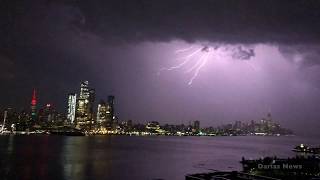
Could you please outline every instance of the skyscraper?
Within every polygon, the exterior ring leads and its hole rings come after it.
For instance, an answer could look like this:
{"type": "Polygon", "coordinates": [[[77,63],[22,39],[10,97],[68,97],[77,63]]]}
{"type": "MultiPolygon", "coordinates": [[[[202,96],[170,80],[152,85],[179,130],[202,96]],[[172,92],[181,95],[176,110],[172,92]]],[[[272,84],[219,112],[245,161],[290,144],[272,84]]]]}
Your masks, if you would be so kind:
{"type": "Polygon", "coordinates": [[[78,100],[77,98],[76,115],[76,121],[77,125],[81,126],[90,125],[92,124],[93,116],[93,105],[95,98],[95,93],[94,89],[89,89],[89,82],[87,81],[85,81],[81,83],[80,88],[80,94],[78,100]]]}
{"type": "Polygon", "coordinates": [[[88,99],[89,97],[89,82],[87,81],[83,81],[82,83],[81,81],[80,88],[80,97],[78,98],[83,99],[88,99]]]}
{"type": "Polygon", "coordinates": [[[113,123],[115,119],[114,108],[114,101],[115,97],[111,95],[112,96],[108,96],[108,100],[107,115],[107,121],[111,124],[113,123]]]}
{"type": "Polygon", "coordinates": [[[88,113],[89,121],[91,122],[87,122],[91,124],[94,123],[94,112],[93,112],[95,97],[95,89],[89,89],[89,96],[88,101],[89,99],[88,108],[88,113]]]}
{"type": "Polygon", "coordinates": [[[74,93],[72,93],[68,95],[68,105],[67,118],[69,123],[73,124],[75,120],[76,112],[76,103],[77,95],[74,93]]]}
{"type": "Polygon", "coordinates": [[[103,127],[106,126],[107,116],[107,104],[102,100],[101,99],[98,105],[97,114],[96,118],[97,122],[97,123],[99,127],[103,127]]]}
{"type": "Polygon", "coordinates": [[[81,126],[85,124],[88,118],[88,111],[89,95],[89,89],[88,85],[89,85],[88,81],[83,81],[85,82],[81,82],[80,87],[80,95],[78,99],[77,100],[76,113],[76,117],[77,125],[79,125],[81,126]]]}
{"type": "Polygon", "coordinates": [[[36,120],[37,112],[36,113],[37,109],[37,102],[36,95],[36,91],[34,88],[33,91],[31,103],[31,116],[32,120],[36,120]]]}

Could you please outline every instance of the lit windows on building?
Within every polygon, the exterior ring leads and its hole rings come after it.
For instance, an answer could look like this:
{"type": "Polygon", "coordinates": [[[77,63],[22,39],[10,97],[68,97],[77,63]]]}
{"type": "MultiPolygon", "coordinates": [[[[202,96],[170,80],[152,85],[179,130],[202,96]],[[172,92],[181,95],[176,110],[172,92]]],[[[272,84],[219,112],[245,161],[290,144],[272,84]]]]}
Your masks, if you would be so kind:
{"type": "Polygon", "coordinates": [[[102,100],[101,100],[98,105],[97,113],[97,117],[96,117],[98,125],[101,126],[105,125],[105,124],[107,120],[107,104],[102,100]]]}
{"type": "Polygon", "coordinates": [[[95,90],[89,88],[89,82],[87,81],[83,81],[80,85],[80,94],[78,99],[77,97],[76,118],[76,123],[81,126],[84,125],[92,124],[93,122],[93,105],[95,98],[95,90]]]}
{"type": "Polygon", "coordinates": [[[68,121],[72,124],[74,123],[76,114],[76,101],[77,97],[76,97],[77,95],[73,93],[74,94],[69,94],[68,97],[68,108],[67,117],[68,121]]]}

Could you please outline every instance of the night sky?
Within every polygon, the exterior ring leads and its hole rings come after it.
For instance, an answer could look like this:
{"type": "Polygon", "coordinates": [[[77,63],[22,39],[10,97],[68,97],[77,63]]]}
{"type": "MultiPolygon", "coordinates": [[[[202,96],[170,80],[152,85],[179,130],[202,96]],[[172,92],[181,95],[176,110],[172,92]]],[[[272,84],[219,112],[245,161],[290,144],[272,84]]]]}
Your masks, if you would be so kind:
{"type": "Polygon", "coordinates": [[[73,92],[79,93],[81,80],[88,80],[91,87],[96,89],[97,101],[112,94],[116,96],[116,111],[121,121],[131,119],[136,122],[157,121],[164,123],[179,124],[200,119],[201,126],[219,125],[240,120],[245,121],[258,120],[271,112],[275,121],[302,134],[318,134],[320,125],[320,1],[264,0],[260,1],[240,0],[119,0],[81,1],[73,0],[65,1],[25,0],[19,1],[1,0],[0,13],[0,107],[29,108],[33,88],[37,88],[40,105],[51,103],[59,110],[65,112],[67,103],[67,94],[73,92]],[[207,46],[225,50],[221,55],[210,59],[200,72],[192,84],[187,84],[193,74],[186,71],[186,67],[170,70],[160,70],[181,63],[177,50],[191,47],[203,47],[207,46]],[[228,56],[230,49],[236,49],[238,54],[228,56]]]}

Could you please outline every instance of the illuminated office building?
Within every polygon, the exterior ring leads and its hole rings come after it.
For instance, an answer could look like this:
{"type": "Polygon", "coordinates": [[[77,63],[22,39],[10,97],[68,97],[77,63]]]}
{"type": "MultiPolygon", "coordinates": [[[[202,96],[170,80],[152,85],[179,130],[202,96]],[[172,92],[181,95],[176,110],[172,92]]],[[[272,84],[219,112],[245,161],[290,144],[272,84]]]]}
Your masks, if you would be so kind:
{"type": "Polygon", "coordinates": [[[107,104],[102,100],[101,100],[98,105],[96,120],[97,123],[99,127],[102,127],[106,125],[107,119],[107,104]]]}
{"type": "Polygon", "coordinates": [[[89,89],[89,96],[88,101],[89,99],[88,108],[88,116],[89,118],[88,121],[89,119],[88,123],[93,124],[94,122],[94,112],[93,112],[95,97],[95,89],[89,89]]]}
{"type": "Polygon", "coordinates": [[[76,97],[77,95],[73,93],[71,94],[69,94],[68,97],[68,105],[67,118],[69,123],[73,124],[75,122],[76,110],[76,101],[77,97],[76,97]]]}
{"type": "Polygon", "coordinates": [[[114,104],[115,97],[113,96],[108,96],[108,101],[107,116],[107,121],[111,123],[111,124],[113,123],[115,119],[114,104]]]}
{"type": "Polygon", "coordinates": [[[89,94],[90,96],[89,91],[89,82],[87,81],[83,81],[82,83],[81,81],[80,88],[80,97],[78,98],[83,99],[89,99],[89,94]]]}
{"type": "Polygon", "coordinates": [[[76,117],[76,121],[77,125],[81,126],[88,125],[93,123],[93,105],[95,98],[95,90],[93,89],[89,89],[89,85],[88,81],[85,81],[81,83],[80,88],[80,94],[78,100],[77,98],[76,117]]]}

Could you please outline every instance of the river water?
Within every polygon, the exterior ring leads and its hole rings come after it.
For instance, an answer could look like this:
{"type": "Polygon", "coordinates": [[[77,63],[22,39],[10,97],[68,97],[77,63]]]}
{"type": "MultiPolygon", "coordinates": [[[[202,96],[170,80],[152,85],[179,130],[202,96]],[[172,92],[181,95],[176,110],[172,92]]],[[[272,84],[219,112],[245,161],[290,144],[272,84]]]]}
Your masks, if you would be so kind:
{"type": "Polygon", "coordinates": [[[21,180],[28,179],[73,179],[77,180],[88,179],[105,179],[116,180],[129,179],[140,180],[165,179],[167,180],[184,179],[186,174],[192,173],[207,172],[211,169],[224,170],[241,170],[241,165],[239,162],[242,157],[248,158],[258,158],[266,156],[288,157],[296,154],[290,150],[296,145],[303,143],[316,146],[320,142],[315,138],[304,138],[296,136],[284,137],[241,136],[233,137],[179,137],[159,136],[153,137],[117,136],[68,137],[64,136],[43,136],[0,136],[0,179],[17,179],[21,180]]]}

